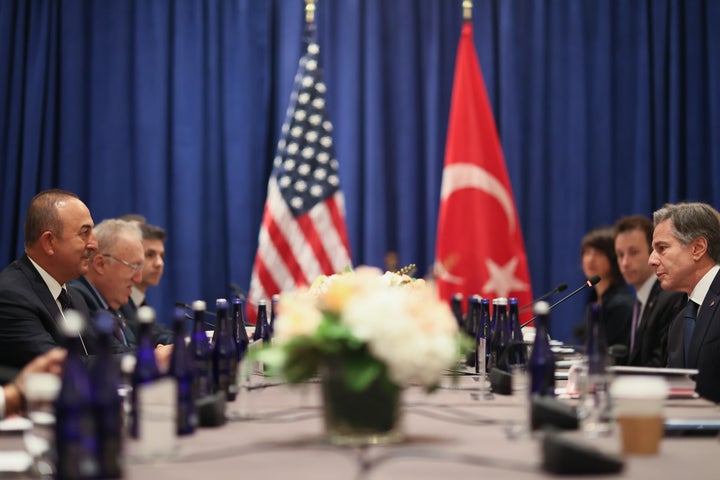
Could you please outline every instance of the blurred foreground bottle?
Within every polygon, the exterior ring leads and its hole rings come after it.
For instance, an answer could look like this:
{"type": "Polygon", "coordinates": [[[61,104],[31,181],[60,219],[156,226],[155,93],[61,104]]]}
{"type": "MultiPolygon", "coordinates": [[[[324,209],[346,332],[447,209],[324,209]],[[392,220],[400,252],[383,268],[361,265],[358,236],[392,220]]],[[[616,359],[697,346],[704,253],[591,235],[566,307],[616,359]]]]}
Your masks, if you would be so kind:
{"type": "Polygon", "coordinates": [[[56,420],[55,427],[55,440],[57,451],[57,478],[61,480],[87,479],[96,477],[98,473],[97,454],[97,439],[95,435],[95,422],[93,417],[91,384],[88,372],[80,354],[84,351],[80,334],[85,322],[80,313],[72,310],[64,310],[64,320],[60,320],[61,328],[67,339],[68,354],[64,363],[60,391],[54,403],[56,420]]]}
{"type": "Polygon", "coordinates": [[[550,308],[548,302],[540,301],[535,304],[534,308],[536,333],[528,364],[528,368],[530,375],[530,395],[555,396],[555,362],[551,348],[548,335],[549,327],[549,314],[550,308]]]}
{"type": "MultiPolygon", "coordinates": [[[[471,339],[477,339],[480,328],[480,319],[481,297],[478,295],[473,295],[468,298],[468,303],[467,314],[465,324],[465,331],[471,339]]],[[[466,356],[466,366],[473,368],[476,366],[477,356],[477,340],[473,347],[472,351],[468,352],[466,356]]]]}
{"type": "Polygon", "coordinates": [[[212,394],[212,358],[211,349],[205,331],[205,321],[206,303],[201,300],[195,300],[192,305],[194,314],[193,325],[193,329],[189,345],[190,354],[193,359],[195,370],[195,378],[194,389],[196,401],[212,394]]]}
{"type": "Polygon", "coordinates": [[[254,341],[263,340],[263,343],[268,344],[270,341],[271,336],[270,336],[268,320],[267,309],[267,301],[263,299],[258,302],[258,311],[255,331],[253,337],[254,341]]]}
{"type": "Polygon", "coordinates": [[[123,406],[118,390],[120,382],[120,374],[119,365],[111,355],[111,346],[114,340],[114,330],[117,320],[106,311],[100,311],[94,319],[98,334],[99,350],[90,370],[91,383],[93,392],[92,401],[98,444],[98,460],[99,478],[121,478],[123,474],[123,406]]]}
{"type": "Polygon", "coordinates": [[[232,302],[232,334],[236,344],[236,356],[238,364],[242,360],[247,350],[249,343],[249,339],[245,325],[244,310],[245,304],[241,298],[234,298],[232,302]]]}
{"type": "Polygon", "coordinates": [[[510,345],[511,335],[510,326],[507,315],[507,299],[502,297],[494,299],[494,312],[497,311],[495,328],[493,334],[491,344],[490,371],[494,368],[510,373],[507,347],[510,345]],[[495,305],[495,300],[498,302],[495,305]]]}
{"type": "Polygon", "coordinates": [[[486,373],[489,362],[489,343],[488,341],[491,327],[490,318],[490,301],[486,298],[482,298],[480,304],[480,320],[477,338],[477,348],[476,373],[486,373]]]}
{"type": "Polygon", "coordinates": [[[132,406],[131,419],[131,436],[134,438],[139,438],[141,433],[139,427],[140,417],[142,414],[139,399],[141,395],[141,391],[144,387],[160,377],[159,369],[154,354],[154,344],[151,331],[152,325],[155,320],[155,312],[150,306],[142,306],[137,311],[137,318],[140,324],[138,343],[138,348],[136,354],[136,363],[132,378],[132,387],[131,402],[132,406]]]}
{"type": "Polygon", "coordinates": [[[227,401],[234,401],[237,395],[237,354],[235,342],[231,336],[228,324],[228,303],[226,299],[222,298],[216,300],[216,309],[217,321],[215,334],[213,338],[214,342],[212,353],[213,375],[213,386],[215,392],[225,391],[227,401]]]}
{"type": "Polygon", "coordinates": [[[460,329],[464,329],[463,309],[462,311],[463,294],[458,292],[454,294],[451,298],[451,310],[456,320],[457,324],[460,329]]]}
{"type": "Polygon", "coordinates": [[[511,333],[509,359],[510,364],[515,365],[526,365],[528,357],[526,344],[525,345],[519,319],[519,315],[518,298],[513,297],[508,300],[509,306],[509,320],[511,333]]]}
{"type": "Polygon", "coordinates": [[[195,365],[185,341],[185,313],[184,308],[175,308],[173,319],[174,343],[168,374],[176,379],[177,383],[177,434],[181,436],[192,434],[197,426],[198,422],[194,391],[195,371],[195,365]]]}

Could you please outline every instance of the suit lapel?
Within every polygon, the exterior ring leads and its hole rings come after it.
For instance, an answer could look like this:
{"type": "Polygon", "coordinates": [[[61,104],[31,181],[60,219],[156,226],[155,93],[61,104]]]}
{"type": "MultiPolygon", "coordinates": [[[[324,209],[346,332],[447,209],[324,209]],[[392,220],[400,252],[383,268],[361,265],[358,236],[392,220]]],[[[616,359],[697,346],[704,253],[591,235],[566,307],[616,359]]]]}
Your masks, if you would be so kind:
{"type": "Polygon", "coordinates": [[[720,304],[720,272],[718,272],[709,289],[697,316],[695,327],[693,331],[688,358],[688,366],[693,369],[697,366],[699,350],[703,342],[711,323],[717,309],[720,304]]]}
{"type": "Polygon", "coordinates": [[[47,326],[52,336],[57,339],[63,339],[64,337],[56,324],[61,315],[60,310],[47,285],[40,274],[25,253],[24,253],[19,262],[24,273],[30,281],[33,289],[35,293],[42,303],[46,310],[48,316],[52,321],[47,326]]]}

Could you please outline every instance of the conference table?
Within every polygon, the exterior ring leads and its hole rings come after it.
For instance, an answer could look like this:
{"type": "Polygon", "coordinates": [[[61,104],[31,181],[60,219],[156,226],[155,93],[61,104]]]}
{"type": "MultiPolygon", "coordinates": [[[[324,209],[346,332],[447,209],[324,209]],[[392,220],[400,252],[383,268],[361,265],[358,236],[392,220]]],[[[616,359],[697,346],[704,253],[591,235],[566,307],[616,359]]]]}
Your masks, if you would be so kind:
{"type": "MultiPolygon", "coordinates": [[[[342,447],[329,444],[323,436],[323,421],[319,382],[290,386],[256,373],[241,389],[238,398],[226,405],[227,424],[216,427],[198,429],[193,435],[180,438],[167,457],[139,460],[132,456],[133,444],[128,445],[126,477],[139,480],[165,478],[180,479],[225,478],[277,479],[284,478],[396,480],[402,479],[477,478],[524,480],[553,476],[542,469],[541,434],[530,435],[521,423],[527,404],[520,397],[492,394],[478,382],[477,377],[463,376],[458,381],[446,380],[440,389],[428,394],[420,388],[407,388],[403,394],[403,425],[405,440],[397,444],[360,447],[342,447]]],[[[592,438],[578,430],[562,432],[578,445],[588,445],[604,453],[620,456],[625,460],[621,473],[599,477],[651,479],[716,479],[720,477],[720,441],[717,436],[664,436],[658,456],[621,456],[618,431],[614,427],[608,435],[592,438]]],[[[720,418],[720,407],[702,399],[679,399],[666,401],[666,416],[676,418],[720,418]]]]}

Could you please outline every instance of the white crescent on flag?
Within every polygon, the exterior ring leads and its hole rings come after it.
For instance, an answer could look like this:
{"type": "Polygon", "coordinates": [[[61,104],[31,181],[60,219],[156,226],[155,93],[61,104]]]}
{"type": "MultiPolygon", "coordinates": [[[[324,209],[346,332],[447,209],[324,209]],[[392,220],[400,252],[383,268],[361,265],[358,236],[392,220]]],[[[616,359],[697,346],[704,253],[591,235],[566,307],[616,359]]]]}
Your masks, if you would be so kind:
{"type": "Polygon", "coordinates": [[[487,193],[496,199],[500,204],[507,217],[511,235],[515,230],[515,211],[511,195],[500,181],[486,170],[475,164],[467,163],[456,163],[445,167],[443,174],[443,178],[441,188],[441,201],[443,201],[453,193],[459,190],[467,188],[475,188],[487,193]]]}

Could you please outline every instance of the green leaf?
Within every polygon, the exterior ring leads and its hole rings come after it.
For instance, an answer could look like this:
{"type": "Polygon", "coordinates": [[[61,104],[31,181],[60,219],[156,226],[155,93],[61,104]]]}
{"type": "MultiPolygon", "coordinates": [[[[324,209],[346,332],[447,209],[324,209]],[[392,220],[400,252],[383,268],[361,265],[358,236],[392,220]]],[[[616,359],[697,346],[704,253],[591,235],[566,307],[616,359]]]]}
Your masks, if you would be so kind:
{"type": "Polygon", "coordinates": [[[346,384],[351,390],[358,391],[364,390],[384,372],[384,365],[366,353],[362,354],[349,356],[344,359],[344,379],[346,384]]]}

